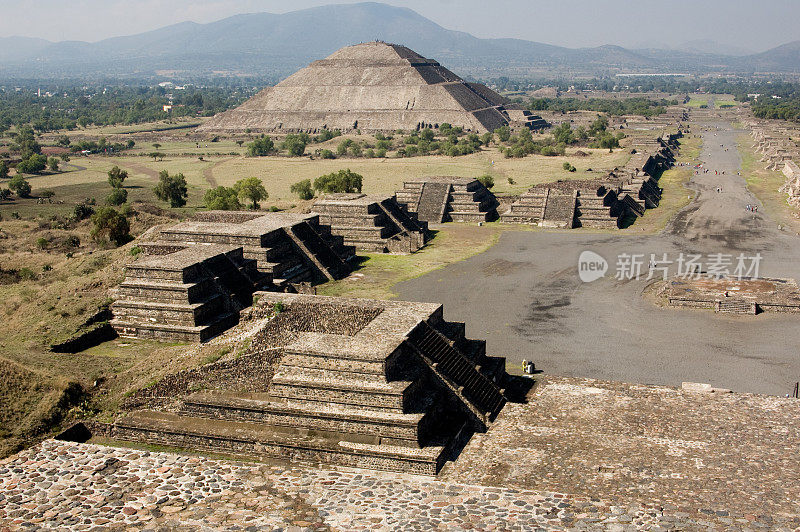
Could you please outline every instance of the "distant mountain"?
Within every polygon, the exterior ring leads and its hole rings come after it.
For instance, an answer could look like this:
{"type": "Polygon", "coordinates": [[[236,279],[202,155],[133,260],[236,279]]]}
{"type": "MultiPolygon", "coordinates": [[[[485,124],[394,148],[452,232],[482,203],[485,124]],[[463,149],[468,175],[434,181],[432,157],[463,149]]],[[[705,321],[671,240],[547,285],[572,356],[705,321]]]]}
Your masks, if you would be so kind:
{"type": "Polygon", "coordinates": [[[756,54],[742,58],[744,64],[753,69],[768,71],[796,71],[800,70],[800,41],[793,41],[758,54],[756,54]]]}
{"type": "Polygon", "coordinates": [[[752,50],[748,50],[744,48],[732,45],[723,44],[710,39],[699,39],[688,41],[674,48],[681,51],[698,54],[724,55],[731,56],[744,56],[753,54],[752,50]]]}
{"type": "Polygon", "coordinates": [[[321,58],[346,45],[375,40],[404,44],[423,55],[435,59],[465,75],[479,77],[506,75],[523,76],[532,72],[552,76],[583,72],[598,74],[621,72],[653,72],[739,68],[760,69],[760,64],[780,66],[780,70],[800,70],[800,56],[777,52],[739,58],[710,54],[708,42],[704,51],[629,50],[618,46],[573,49],[518,39],[479,39],[467,33],[447,29],[409,9],[369,2],[356,4],[329,5],[282,14],[258,13],[238,15],[207,24],[186,22],[135,35],[107,39],[96,43],[74,42],[50,43],[42,40],[0,39],[0,76],[63,77],[92,76],[148,76],[167,71],[183,76],[223,73],[255,75],[280,79],[315,59],[321,58]]]}
{"type": "Polygon", "coordinates": [[[28,59],[47,47],[53,43],[43,39],[13,36],[11,37],[0,37],[0,62],[17,61],[28,59]]]}

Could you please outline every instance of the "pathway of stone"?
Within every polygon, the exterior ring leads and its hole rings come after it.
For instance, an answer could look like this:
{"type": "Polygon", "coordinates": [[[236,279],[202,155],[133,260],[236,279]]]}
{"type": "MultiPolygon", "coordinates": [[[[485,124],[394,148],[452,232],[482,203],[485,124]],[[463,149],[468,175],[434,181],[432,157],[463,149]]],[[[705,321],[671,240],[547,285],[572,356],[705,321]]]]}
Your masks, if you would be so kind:
{"type": "Polygon", "coordinates": [[[447,529],[498,530],[637,530],[716,529],[720,530],[791,529],[798,523],[751,516],[732,518],[725,512],[695,515],[639,506],[614,506],[595,498],[574,498],[563,494],[448,483],[418,477],[362,471],[246,464],[206,458],[49,440],[0,463],[0,530],[41,528],[79,530],[120,527],[148,530],[175,529],[249,530],[422,530],[447,529]]]}

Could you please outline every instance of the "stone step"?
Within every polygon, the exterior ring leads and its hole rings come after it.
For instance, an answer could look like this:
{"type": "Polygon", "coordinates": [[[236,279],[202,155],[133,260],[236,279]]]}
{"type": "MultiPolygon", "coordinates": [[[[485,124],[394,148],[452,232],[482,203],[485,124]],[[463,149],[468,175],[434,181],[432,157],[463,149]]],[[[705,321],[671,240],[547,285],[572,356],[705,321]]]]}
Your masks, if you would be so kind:
{"type": "Polygon", "coordinates": [[[365,436],[363,442],[343,441],[333,435],[299,431],[286,427],[215,420],[211,422],[204,418],[195,418],[168,413],[143,411],[119,420],[108,428],[108,437],[119,440],[171,446],[209,452],[318,463],[428,475],[435,475],[445,462],[445,446],[430,446],[419,448],[381,444],[378,438],[365,436]]]}
{"type": "Polygon", "coordinates": [[[449,212],[448,215],[452,222],[484,222],[488,221],[488,217],[489,213],[485,212],[449,212]]]}
{"type": "Polygon", "coordinates": [[[121,337],[140,338],[149,338],[164,341],[193,342],[204,342],[238,323],[239,318],[238,314],[225,314],[219,316],[217,320],[209,324],[197,326],[187,326],[151,323],[140,323],[128,321],[121,319],[113,319],[109,322],[121,337]]]}
{"type": "Polygon", "coordinates": [[[182,283],[151,281],[146,279],[132,278],[126,278],[117,289],[120,296],[131,299],[148,299],[166,302],[193,303],[200,301],[209,293],[209,283],[207,279],[197,283],[182,283]]]}
{"type": "Polygon", "coordinates": [[[287,399],[352,405],[366,408],[402,412],[415,385],[410,381],[386,381],[357,379],[355,374],[335,373],[304,368],[295,371],[291,368],[282,366],[275,375],[271,383],[270,394],[276,397],[287,399]]]}
{"type": "Polygon", "coordinates": [[[303,353],[297,353],[287,352],[282,359],[281,364],[284,366],[296,366],[306,368],[325,370],[333,373],[338,372],[357,375],[360,379],[378,382],[385,379],[385,360],[371,361],[345,358],[323,354],[318,355],[303,353]]]}
{"type": "Polygon", "coordinates": [[[161,323],[175,325],[196,326],[213,320],[224,310],[224,301],[221,295],[215,294],[206,301],[191,304],[185,303],[167,303],[136,299],[123,299],[115,301],[111,306],[114,317],[122,321],[141,323],[161,323]]]}
{"type": "Polygon", "coordinates": [[[372,410],[345,405],[285,400],[256,400],[230,396],[201,394],[197,394],[184,399],[181,413],[185,415],[254,423],[336,433],[369,435],[376,436],[382,440],[391,439],[393,444],[419,447],[424,429],[425,413],[415,413],[409,414],[372,410]]]}

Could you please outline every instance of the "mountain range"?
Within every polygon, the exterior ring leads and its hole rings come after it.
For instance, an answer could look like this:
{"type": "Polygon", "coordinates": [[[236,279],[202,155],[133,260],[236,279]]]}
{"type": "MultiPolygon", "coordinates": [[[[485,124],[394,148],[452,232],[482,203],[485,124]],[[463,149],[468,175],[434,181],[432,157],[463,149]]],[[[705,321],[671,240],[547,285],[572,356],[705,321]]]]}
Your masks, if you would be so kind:
{"type": "Polygon", "coordinates": [[[45,78],[171,75],[181,77],[221,74],[250,75],[278,80],[316,59],[323,58],[339,48],[360,42],[379,40],[402,44],[468,76],[483,78],[505,75],[511,77],[565,77],[577,73],[591,74],[689,72],[800,72],[800,40],[757,54],[731,55],[732,49],[709,41],[690,42],[676,49],[647,48],[631,49],[610,45],[588,48],[569,48],[519,39],[481,39],[464,32],[449,30],[409,9],[370,2],[356,4],[329,5],[280,14],[262,13],[242,14],[206,24],[183,22],[140,34],[111,38],[92,43],[77,41],[50,42],[42,39],[15,37],[0,38],[0,78],[21,77],[45,78]]]}

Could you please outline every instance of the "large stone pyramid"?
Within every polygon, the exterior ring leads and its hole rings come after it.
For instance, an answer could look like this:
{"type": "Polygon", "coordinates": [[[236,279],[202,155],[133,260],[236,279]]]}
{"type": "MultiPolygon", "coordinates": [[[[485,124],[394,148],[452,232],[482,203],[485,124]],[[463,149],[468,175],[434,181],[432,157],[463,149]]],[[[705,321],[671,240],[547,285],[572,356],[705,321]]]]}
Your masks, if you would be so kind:
{"type": "Polygon", "coordinates": [[[239,107],[217,115],[197,129],[201,132],[272,132],[313,131],[325,129],[376,131],[412,130],[423,127],[436,127],[444,122],[475,132],[490,131],[509,123],[509,116],[504,106],[508,101],[484,85],[466,82],[437,62],[423,57],[406,47],[380,42],[370,42],[342,48],[325,59],[316,61],[274,86],[265,89],[239,107]]]}

